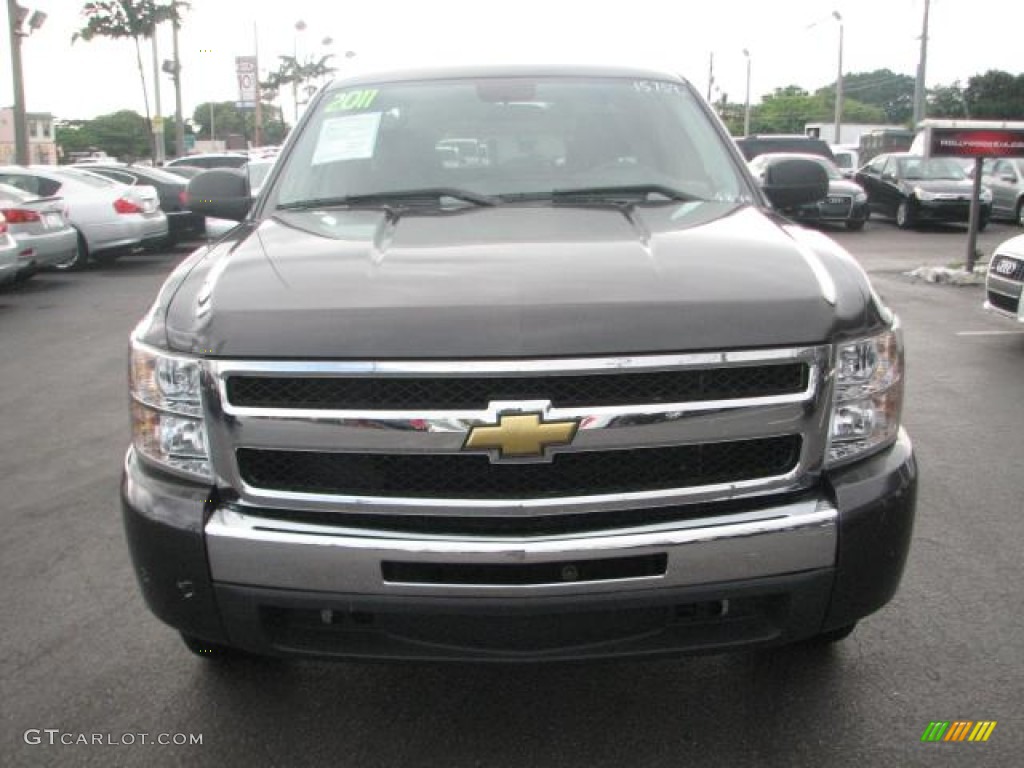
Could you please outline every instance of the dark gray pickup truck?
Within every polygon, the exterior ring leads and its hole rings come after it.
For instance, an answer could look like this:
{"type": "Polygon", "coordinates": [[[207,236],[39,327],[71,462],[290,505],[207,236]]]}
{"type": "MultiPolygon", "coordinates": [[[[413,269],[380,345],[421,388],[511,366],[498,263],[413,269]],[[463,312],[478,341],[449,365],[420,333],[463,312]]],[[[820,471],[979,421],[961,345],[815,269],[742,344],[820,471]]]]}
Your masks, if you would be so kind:
{"type": "Polygon", "coordinates": [[[189,648],[211,659],[247,654],[308,657],[527,661],[650,655],[841,639],[894,595],[908,554],[918,477],[910,440],[900,426],[904,373],[900,326],[850,255],[823,234],[801,229],[776,211],[823,197],[828,182],[818,165],[802,159],[776,165],[759,188],[717,117],[689,84],[673,74],[617,69],[464,69],[352,77],[322,90],[294,130],[255,202],[240,170],[210,170],[189,182],[192,209],[241,222],[228,236],[197,251],[175,270],[131,338],[132,443],[124,467],[121,502],[138,581],[153,613],[181,632],[189,648]]]}

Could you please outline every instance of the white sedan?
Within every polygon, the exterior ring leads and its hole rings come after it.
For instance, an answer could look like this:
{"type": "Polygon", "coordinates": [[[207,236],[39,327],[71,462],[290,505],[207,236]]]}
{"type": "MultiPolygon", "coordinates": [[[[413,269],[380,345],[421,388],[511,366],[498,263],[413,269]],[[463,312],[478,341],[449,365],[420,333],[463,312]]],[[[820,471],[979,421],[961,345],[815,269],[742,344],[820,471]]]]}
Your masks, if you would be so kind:
{"type": "Polygon", "coordinates": [[[42,197],[63,197],[67,207],[67,218],[78,232],[78,250],[76,258],[60,265],[68,269],[82,268],[89,260],[109,261],[124,253],[165,242],[168,234],[167,218],[160,208],[156,190],[148,186],[127,186],[77,168],[45,166],[0,166],[0,182],[42,197]]]}

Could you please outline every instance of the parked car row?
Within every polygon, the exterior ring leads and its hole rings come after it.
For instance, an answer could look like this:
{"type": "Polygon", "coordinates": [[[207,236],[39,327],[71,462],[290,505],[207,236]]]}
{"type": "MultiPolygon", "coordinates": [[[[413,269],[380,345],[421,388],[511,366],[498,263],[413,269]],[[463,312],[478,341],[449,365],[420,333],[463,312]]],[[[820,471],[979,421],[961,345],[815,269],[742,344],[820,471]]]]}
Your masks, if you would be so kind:
{"type": "Polygon", "coordinates": [[[89,166],[89,172],[103,176],[131,187],[140,186],[151,186],[156,190],[161,208],[167,217],[169,238],[171,243],[203,236],[205,229],[205,217],[190,211],[187,201],[187,180],[159,168],[118,164],[94,164],[89,166]]]}
{"type": "MultiPolygon", "coordinates": [[[[812,137],[756,135],[737,139],[736,144],[747,159],[749,170],[763,183],[766,171],[774,165],[796,157],[814,160],[825,169],[829,177],[828,196],[819,202],[783,212],[798,221],[844,223],[849,229],[860,229],[872,213],[892,218],[899,228],[908,229],[926,222],[968,223],[975,183],[962,164],[953,158],[930,158],[904,151],[878,154],[858,170],[851,171],[850,166],[856,159],[856,152],[837,145],[831,147],[812,137]],[[843,159],[847,167],[841,169],[830,155],[843,159]]],[[[979,202],[979,229],[984,229],[992,218],[1010,219],[1024,227],[1024,159],[1002,159],[985,160],[979,202]]]]}
{"type": "Polygon", "coordinates": [[[90,262],[109,262],[126,253],[164,248],[177,242],[201,238],[206,232],[206,218],[190,210],[187,194],[187,179],[159,168],[99,161],[73,166],[0,166],[0,209],[4,214],[4,234],[16,244],[15,262],[18,268],[4,269],[0,281],[23,279],[44,268],[78,269],[90,262]]]}

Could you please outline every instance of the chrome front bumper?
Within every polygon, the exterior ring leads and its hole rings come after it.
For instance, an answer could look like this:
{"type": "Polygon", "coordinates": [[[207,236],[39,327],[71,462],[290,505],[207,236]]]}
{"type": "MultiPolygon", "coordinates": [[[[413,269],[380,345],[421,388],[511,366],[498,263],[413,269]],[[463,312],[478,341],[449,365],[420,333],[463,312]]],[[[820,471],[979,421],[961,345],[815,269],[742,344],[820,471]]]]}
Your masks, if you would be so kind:
{"type": "Polygon", "coordinates": [[[449,538],[387,534],[256,517],[223,507],[214,511],[205,528],[212,579],[217,583],[376,596],[399,595],[471,596],[580,595],[635,589],[656,589],[752,579],[830,567],[836,562],[837,510],[830,502],[813,498],[747,513],[634,529],[545,537],[517,538],[449,538]],[[528,584],[422,583],[386,580],[384,563],[459,565],[503,565],[564,564],[656,554],[668,556],[664,573],[631,578],[528,584]]]}

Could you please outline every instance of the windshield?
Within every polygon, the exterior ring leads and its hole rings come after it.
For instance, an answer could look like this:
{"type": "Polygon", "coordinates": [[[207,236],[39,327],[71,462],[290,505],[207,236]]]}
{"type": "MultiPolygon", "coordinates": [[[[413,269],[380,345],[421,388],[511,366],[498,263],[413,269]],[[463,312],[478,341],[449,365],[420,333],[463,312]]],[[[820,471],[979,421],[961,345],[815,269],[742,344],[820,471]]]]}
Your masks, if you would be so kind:
{"type": "Polygon", "coordinates": [[[651,186],[693,199],[729,201],[748,200],[749,193],[722,140],[687,86],[673,82],[616,78],[545,78],[435,80],[394,83],[335,90],[324,95],[290,155],[269,200],[278,208],[373,196],[376,203],[392,192],[407,195],[421,189],[459,200],[505,202],[586,190],[591,195],[629,188],[635,193],[651,186]]]}
{"type": "Polygon", "coordinates": [[[922,157],[910,157],[899,160],[900,176],[905,179],[910,180],[960,180],[968,178],[962,168],[952,160],[945,158],[932,158],[927,160],[922,157]]]}
{"type": "Polygon", "coordinates": [[[273,165],[273,161],[251,161],[244,167],[248,174],[250,186],[253,190],[261,188],[273,165]]]}

